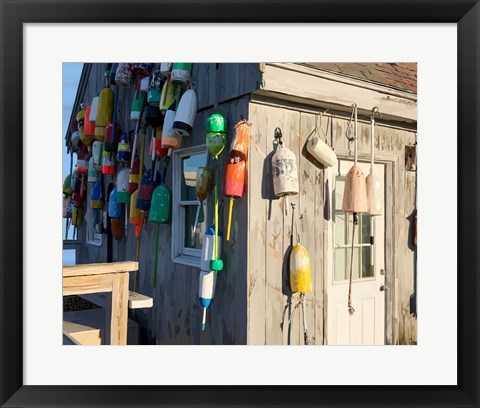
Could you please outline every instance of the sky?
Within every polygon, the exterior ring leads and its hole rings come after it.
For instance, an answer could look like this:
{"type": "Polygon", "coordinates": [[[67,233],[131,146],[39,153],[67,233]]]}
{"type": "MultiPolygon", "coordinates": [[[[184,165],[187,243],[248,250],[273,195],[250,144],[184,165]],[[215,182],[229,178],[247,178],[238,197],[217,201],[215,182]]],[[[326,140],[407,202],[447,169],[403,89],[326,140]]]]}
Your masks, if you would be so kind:
{"type": "Polygon", "coordinates": [[[63,147],[62,174],[64,179],[69,174],[70,162],[70,157],[67,153],[64,137],[67,129],[72,111],[81,74],[83,67],[83,63],[62,63],[62,129],[61,142],[63,147]]]}
{"type": "MultiPolygon", "coordinates": [[[[70,168],[70,156],[67,152],[65,144],[65,135],[69,124],[69,120],[71,115],[81,74],[83,67],[83,63],[62,63],[62,133],[61,137],[62,151],[62,180],[69,174],[70,168]]],[[[63,257],[65,265],[75,263],[74,254],[70,251],[64,251],[64,255],[63,257]]],[[[65,230],[65,220],[63,220],[62,234],[64,238],[65,230]]],[[[72,226],[69,230],[69,238],[72,238],[73,229],[72,226]]]]}

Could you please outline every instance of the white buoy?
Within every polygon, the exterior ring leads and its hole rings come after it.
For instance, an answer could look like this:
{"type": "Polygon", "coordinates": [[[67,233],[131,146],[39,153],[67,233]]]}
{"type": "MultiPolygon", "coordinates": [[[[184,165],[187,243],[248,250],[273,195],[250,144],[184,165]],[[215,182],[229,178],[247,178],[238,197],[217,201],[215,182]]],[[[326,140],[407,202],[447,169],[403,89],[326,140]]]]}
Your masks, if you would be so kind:
{"type": "MultiPolygon", "coordinates": [[[[202,326],[202,330],[205,330],[207,309],[210,305],[214,296],[217,277],[218,272],[210,270],[210,266],[211,260],[215,259],[214,247],[215,227],[213,225],[208,228],[203,237],[202,251],[201,256],[201,270],[199,276],[199,294],[200,302],[203,308],[202,326]]],[[[218,234],[219,238],[218,243],[219,247],[217,251],[221,252],[221,234],[220,230],[218,234]]]]}
{"type": "Polygon", "coordinates": [[[96,169],[94,165],[94,162],[93,157],[91,157],[88,164],[88,176],[87,181],[90,182],[96,182],[98,179],[98,174],[96,169]]]}
{"type": "Polygon", "coordinates": [[[143,78],[142,77],[140,84],[140,91],[145,93],[149,90],[148,89],[150,82],[150,77],[148,76],[143,78]]]}
{"type": "Polygon", "coordinates": [[[202,326],[202,330],[205,330],[206,320],[206,315],[207,309],[210,305],[214,297],[215,290],[217,277],[217,272],[213,271],[202,271],[201,269],[199,276],[199,294],[200,302],[203,308],[202,326]]]}
{"type": "Polygon", "coordinates": [[[98,107],[99,96],[98,95],[94,97],[92,101],[90,114],[89,118],[90,122],[96,122],[97,113],[98,107]]]}
{"type": "Polygon", "coordinates": [[[182,96],[176,111],[173,126],[173,131],[175,135],[182,136],[190,136],[192,132],[195,118],[197,110],[197,97],[195,91],[191,89],[185,92],[182,96]]]}
{"type": "Polygon", "coordinates": [[[171,110],[167,110],[165,116],[162,132],[162,148],[170,148],[174,149],[180,147],[182,142],[182,135],[176,135],[173,131],[173,124],[175,116],[175,111],[171,110]]]}
{"type": "Polygon", "coordinates": [[[307,151],[319,162],[326,167],[330,167],[336,165],[337,161],[337,157],[335,153],[328,144],[323,141],[318,134],[316,134],[310,138],[307,144],[307,151]]]}
{"type": "Polygon", "coordinates": [[[299,194],[298,173],[295,154],[289,149],[283,146],[283,142],[280,142],[276,152],[272,157],[272,169],[274,192],[277,197],[280,197],[299,194]]]}
{"type": "Polygon", "coordinates": [[[372,111],[371,122],[371,160],[370,173],[366,179],[367,192],[368,206],[368,213],[373,216],[382,215],[383,209],[382,184],[380,178],[375,175],[374,168],[374,164],[375,128],[375,115],[378,115],[378,108],[375,107],[372,111]]]}
{"type": "Polygon", "coordinates": [[[92,147],[92,152],[93,164],[95,167],[96,171],[101,171],[102,163],[103,147],[103,143],[102,143],[98,141],[94,141],[92,147]]]}
{"type": "MultiPolygon", "coordinates": [[[[205,271],[210,271],[210,261],[215,259],[214,248],[214,241],[215,229],[213,224],[206,231],[203,237],[203,240],[201,256],[201,269],[205,271]]],[[[223,232],[219,231],[218,236],[219,237],[218,244],[219,245],[218,252],[220,254],[222,249],[222,245],[221,241],[222,233],[223,232]]]]}
{"type": "Polygon", "coordinates": [[[161,63],[160,68],[161,75],[165,77],[169,77],[171,74],[173,63],[161,63]]]}

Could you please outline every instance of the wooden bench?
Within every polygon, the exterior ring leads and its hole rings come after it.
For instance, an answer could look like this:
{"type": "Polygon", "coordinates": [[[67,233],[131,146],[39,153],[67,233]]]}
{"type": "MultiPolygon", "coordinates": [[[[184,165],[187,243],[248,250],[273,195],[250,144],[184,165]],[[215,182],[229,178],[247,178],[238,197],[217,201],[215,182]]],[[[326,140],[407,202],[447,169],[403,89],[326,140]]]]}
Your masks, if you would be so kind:
{"type": "Polygon", "coordinates": [[[129,292],[128,288],[129,278],[129,272],[138,271],[138,262],[128,261],[123,262],[88,264],[69,266],[63,266],[63,295],[78,295],[108,292],[112,292],[111,305],[110,344],[115,345],[125,345],[127,338],[127,328],[128,314],[129,292]]]}

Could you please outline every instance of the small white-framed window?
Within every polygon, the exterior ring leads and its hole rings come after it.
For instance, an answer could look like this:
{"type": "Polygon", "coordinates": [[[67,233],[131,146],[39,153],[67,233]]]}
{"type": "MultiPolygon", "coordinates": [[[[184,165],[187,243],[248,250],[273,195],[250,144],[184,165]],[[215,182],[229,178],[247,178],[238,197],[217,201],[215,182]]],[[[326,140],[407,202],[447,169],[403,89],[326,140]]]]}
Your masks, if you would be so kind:
{"type": "Polygon", "coordinates": [[[197,227],[194,232],[194,226],[197,212],[200,203],[197,199],[195,189],[197,169],[200,167],[207,167],[208,153],[205,145],[198,145],[173,151],[172,165],[173,171],[172,175],[173,181],[172,190],[172,261],[190,266],[200,267],[201,249],[204,234],[207,228],[209,198],[205,200],[200,208],[197,227]]]}
{"type": "MultiPolygon", "coordinates": [[[[334,272],[334,282],[341,282],[349,279],[352,245],[353,221],[353,214],[342,211],[343,194],[345,185],[345,176],[337,176],[335,181],[334,208],[335,219],[334,272]]],[[[374,277],[373,269],[372,250],[372,227],[371,216],[367,214],[358,214],[358,224],[355,229],[355,233],[353,245],[354,248],[353,257],[352,280],[368,279],[374,277]]]]}

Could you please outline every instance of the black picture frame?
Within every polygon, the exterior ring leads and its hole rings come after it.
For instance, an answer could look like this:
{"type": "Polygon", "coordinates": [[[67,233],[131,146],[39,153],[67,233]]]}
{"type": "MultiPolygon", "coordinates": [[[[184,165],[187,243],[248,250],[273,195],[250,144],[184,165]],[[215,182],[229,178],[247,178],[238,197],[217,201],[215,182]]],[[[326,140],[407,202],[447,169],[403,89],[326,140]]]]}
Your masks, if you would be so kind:
{"type": "Polygon", "coordinates": [[[179,0],[106,1],[87,2],[75,0],[0,0],[1,29],[0,178],[0,364],[0,405],[6,407],[84,407],[176,406],[180,407],[249,406],[295,407],[306,406],[380,406],[479,407],[479,401],[479,251],[480,120],[479,87],[480,65],[480,5],[478,0],[312,0],[286,1],[210,0],[183,0],[180,7],[179,0]],[[23,23],[139,22],[163,22],[370,22],[395,23],[400,22],[457,23],[458,38],[458,214],[445,214],[458,219],[458,386],[280,386],[181,386],[23,386],[23,216],[23,105],[23,23]]]}

